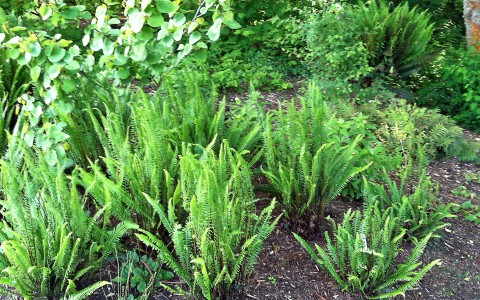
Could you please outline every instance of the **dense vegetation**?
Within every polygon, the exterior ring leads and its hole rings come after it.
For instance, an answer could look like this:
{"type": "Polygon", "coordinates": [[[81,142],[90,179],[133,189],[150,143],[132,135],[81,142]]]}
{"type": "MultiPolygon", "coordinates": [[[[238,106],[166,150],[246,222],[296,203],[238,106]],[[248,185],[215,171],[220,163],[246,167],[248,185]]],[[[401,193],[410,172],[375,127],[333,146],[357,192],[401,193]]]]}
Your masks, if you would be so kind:
{"type": "Polygon", "coordinates": [[[82,0],[46,1],[0,0],[0,201],[2,220],[0,227],[0,291],[8,296],[29,299],[84,299],[111,283],[122,286],[117,299],[146,299],[163,288],[199,299],[241,299],[243,284],[247,285],[265,241],[277,225],[290,229],[320,268],[329,272],[343,290],[372,299],[403,295],[440,262],[419,263],[423,251],[460,208],[440,201],[424,168],[433,160],[449,155],[479,164],[480,143],[464,139],[462,127],[480,131],[480,96],[477,91],[480,54],[465,48],[461,0],[416,1],[317,1],[267,0],[207,1],[127,0],[122,3],[106,0],[95,3],[82,0]],[[306,240],[328,226],[326,208],[340,197],[363,202],[363,210],[349,211],[341,223],[333,223],[333,235],[325,232],[326,248],[314,247],[306,240]],[[296,86],[297,97],[267,105],[258,89],[285,90],[296,86]],[[117,278],[99,279],[98,273],[113,261],[118,263],[117,278]],[[258,191],[269,194],[273,200],[266,204],[255,199],[258,191]],[[221,97],[234,91],[247,94],[244,100],[221,97]],[[408,256],[398,259],[404,245],[411,245],[408,256]],[[175,285],[167,281],[175,276],[175,285]]]}

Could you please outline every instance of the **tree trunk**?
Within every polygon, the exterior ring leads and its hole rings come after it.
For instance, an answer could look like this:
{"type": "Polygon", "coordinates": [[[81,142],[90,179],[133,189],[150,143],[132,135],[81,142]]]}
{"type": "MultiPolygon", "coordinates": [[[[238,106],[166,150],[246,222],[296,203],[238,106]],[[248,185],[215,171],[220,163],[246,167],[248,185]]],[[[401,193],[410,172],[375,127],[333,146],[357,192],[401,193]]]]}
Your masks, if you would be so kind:
{"type": "Polygon", "coordinates": [[[476,50],[480,52],[480,0],[464,0],[464,14],[466,30],[467,40],[467,44],[469,48],[474,46],[476,50]]]}

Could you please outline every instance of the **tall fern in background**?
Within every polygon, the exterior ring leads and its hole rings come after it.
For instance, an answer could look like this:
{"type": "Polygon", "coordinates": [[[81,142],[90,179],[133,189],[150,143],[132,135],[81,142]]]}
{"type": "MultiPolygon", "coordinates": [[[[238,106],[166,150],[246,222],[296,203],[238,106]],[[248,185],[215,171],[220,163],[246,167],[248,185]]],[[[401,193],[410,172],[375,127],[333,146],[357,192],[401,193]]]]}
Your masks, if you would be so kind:
{"type": "Polygon", "coordinates": [[[434,24],[430,22],[430,15],[425,11],[421,11],[418,7],[410,8],[408,2],[395,7],[391,9],[390,4],[383,0],[375,0],[364,3],[360,3],[357,9],[357,21],[362,29],[361,39],[369,53],[369,65],[374,68],[374,72],[388,76],[404,78],[417,71],[428,63],[432,62],[435,57],[434,53],[429,49],[429,45],[434,28],[434,24]]]}
{"type": "Polygon", "coordinates": [[[99,224],[106,208],[100,208],[93,216],[84,208],[86,199],[81,197],[77,189],[77,175],[75,171],[71,177],[67,177],[61,168],[49,166],[42,155],[24,147],[23,161],[11,162],[2,161],[0,169],[3,222],[0,226],[0,239],[2,243],[0,283],[11,287],[15,290],[6,289],[2,292],[17,294],[26,299],[64,299],[62,298],[83,299],[108,282],[98,282],[85,287],[84,278],[99,269],[117,246],[120,238],[130,226],[122,223],[112,230],[107,229],[108,220],[103,219],[103,225],[99,224]],[[77,291],[76,284],[81,284],[83,289],[77,291]],[[19,162],[22,167],[18,168],[19,162]]]}
{"type": "Polygon", "coordinates": [[[325,232],[327,244],[327,251],[315,244],[316,250],[306,241],[294,233],[296,238],[319,266],[330,274],[342,288],[350,292],[360,292],[369,299],[379,299],[392,298],[399,295],[404,295],[405,291],[414,288],[427,272],[440,262],[438,260],[434,260],[422,268],[419,260],[431,235],[429,234],[417,244],[401,264],[398,260],[398,256],[401,250],[401,245],[405,232],[404,228],[399,234],[398,219],[388,211],[382,212],[379,208],[377,203],[369,203],[365,208],[363,214],[358,211],[354,212],[350,210],[346,213],[341,224],[334,224],[334,240],[331,239],[329,233],[325,232]]]}
{"type": "Polygon", "coordinates": [[[185,147],[180,162],[180,182],[168,206],[162,207],[146,195],[149,202],[155,210],[170,235],[173,250],[164,242],[153,234],[145,231],[137,235],[142,241],[156,250],[161,261],[165,262],[186,284],[193,296],[202,296],[206,299],[227,299],[233,292],[233,286],[243,280],[252,272],[265,239],[269,236],[278,220],[271,221],[275,200],[259,214],[255,214],[255,203],[249,166],[240,154],[229,148],[228,142],[224,142],[220,147],[218,156],[212,149],[214,142],[212,142],[198,159],[191,147],[185,147]],[[182,208],[189,214],[186,222],[182,223],[177,217],[182,208]]]}
{"type": "Polygon", "coordinates": [[[123,90],[122,96],[119,96],[118,90],[114,89],[109,82],[99,81],[94,81],[90,79],[81,79],[74,93],[64,93],[60,91],[60,98],[72,106],[71,112],[67,113],[59,109],[59,120],[66,124],[65,133],[69,135],[68,144],[70,150],[69,155],[77,164],[83,167],[88,167],[91,161],[95,161],[105,154],[99,136],[96,132],[94,124],[99,122],[100,116],[105,114],[107,110],[112,111],[120,115],[123,125],[128,127],[128,118],[130,111],[128,104],[134,100],[134,93],[128,90],[123,90]]]}
{"type": "Polygon", "coordinates": [[[163,112],[162,116],[165,125],[172,129],[172,139],[179,146],[183,143],[195,144],[197,153],[201,153],[202,149],[218,136],[215,148],[218,152],[221,140],[227,139],[232,147],[240,152],[245,150],[251,152],[248,156],[253,163],[257,158],[262,146],[262,128],[264,116],[263,108],[258,101],[260,95],[252,89],[247,99],[241,102],[227,103],[225,98],[220,101],[214,87],[206,88],[201,86],[196,77],[198,73],[189,74],[185,73],[180,84],[178,80],[166,80],[161,89],[161,93],[153,96],[152,101],[159,104],[163,112]]]}
{"type": "Polygon", "coordinates": [[[361,136],[343,143],[337,142],[329,138],[327,123],[330,117],[323,102],[321,92],[311,84],[307,97],[301,98],[300,102],[292,101],[284,108],[280,105],[278,112],[270,113],[267,118],[265,133],[265,150],[266,168],[264,172],[276,192],[281,195],[281,201],[286,216],[295,226],[322,217],[328,204],[338,196],[351,177],[369,167],[362,162],[362,154],[358,152],[357,146],[361,136]]]}

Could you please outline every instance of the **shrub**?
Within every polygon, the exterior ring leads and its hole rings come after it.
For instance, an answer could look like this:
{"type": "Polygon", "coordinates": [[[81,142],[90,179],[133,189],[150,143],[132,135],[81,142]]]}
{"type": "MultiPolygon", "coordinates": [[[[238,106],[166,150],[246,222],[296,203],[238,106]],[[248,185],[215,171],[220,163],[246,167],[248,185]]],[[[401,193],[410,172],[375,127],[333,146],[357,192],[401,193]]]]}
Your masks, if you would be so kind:
{"type": "Polygon", "coordinates": [[[429,234],[415,246],[408,257],[402,263],[398,263],[398,256],[401,250],[401,245],[405,232],[403,228],[399,234],[398,219],[389,212],[382,213],[377,203],[369,203],[365,208],[363,215],[359,211],[353,212],[349,210],[344,216],[342,224],[334,224],[334,241],[326,231],[327,251],[316,245],[316,253],[313,247],[299,236],[294,234],[296,238],[319,266],[330,273],[341,287],[351,293],[360,292],[369,299],[377,299],[390,298],[401,295],[416,285],[430,269],[439,264],[439,260],[432,261],[421,269],[419,260],[430,237],[429,234]]]}
{"type": "Polygon", "coordinates": [[[51,168],[40,153],[24,150],[24,159],[20,162],[1,162],[2,200],[3,222],[0,227],[0,235],[2,251],[0,259],[3,270],[0,279],[1,283],[14,288],[14,291],[5,288],[3,292],[16,294],[27,299],[83,299],[108,282],[98,282],[77,291],[76,284],[85,285],[85,276],[99,269],[110,254],[118,245],[120,238],[131,225],[122,223],[112,230],[107,229],[108,220],[104,213],[107,207],[100,208],[92,217],[84,207],[86,198],[82,198],[77,189],[77,172],[73,173],[71,178],[67,178],[60,167],[51,168]],[[22,169],[18,169],[16,165],[23,165],[22,169]],[[99,221],[103,217],[103,226],[99,221]]]}
{"type": "Polygon", "coordinates": [[[452,58],[446,61],[443,67],[443,75],[440,82],[448,89],[441,94],[446,94],[448,98],[446,102],[440,104],[442,109],[447,113],[453,116],[454,119],[467,128],[478,131],[480,127],[480,96],[476,88],[480,83],[480,75],[479,71],[480,65],[480,55],[474,51],[463,51],[461,50],[456,53],[452,53],[452,58]]]}
{"type": "Polygon", "coordinates": [[[258,215],[255,214],[255,204],[252,186],[250,180],[251,176],[248,165],[239,154],[230,149],[228,143],[224,142],[217,157],[209,146],[198,159],[189,146],[185,148],[180,163],[180,182],[173,197],[165,207],[160,206],[146,195],[149,202],[155,210],[170,235],[173,249],[154,235],[145,231],[136,235],[144,242],[156,250],[161,261],[165,262],[186,284],[194,296],[202,296],[207,299],[225,299],[233,292],[232,287],[246,278],[252,271],[264,241],[268,237],[278,220],[271,221],[274,201],[258,215]],[[181,207],[189,213],[185,223],[181,223],[177,217],[181,207]]]}
{"type": "Polygon", "coordinates": [[[432,61],[435,55],[430,48],[430,41],[433,30],[429,15],[425,12],[421,12],[417,7],[410,9],[407,2],[392,9],[382,0],[378,0],[354,5],[341,1],[323,1],[317,5],[315,13],[310,12],[306,25],[308,54],[307,59],[315,76],[319,78],[323,88],[327,93],[342,98],[352,97],[361,92],[363,88],[369,88],[376,79],[388,81],[383,84],[391,89],[399,84],[399,79],[404,79],[432,61]]]}
{"type": "Polygon", "coordinates": [[[358,22],[356,13],[352,6],[338,1],[333,1],[325,2],[323,1],[318,4],[318,12],[310,13],[305,26],[307,31],[307,35],[306,39],[308,52],[306,59],[312,72],[313,76],[320,79],[321,87],[330,94],[338,94],[339,97],[349,97],[351,92],[350,82],[359,81],[365,76],[372,72],[372,68],[368,63],[368,53],[364,44],[359,35],[363,31],[358,22]]]}
{"type": "Polygon", "coordinates": [[[398,152],[407,159],[409,155],[414,155],[418,145],[424,148],[428,159],[434,159],[443,156],[457,156],[463,160],[474,160],[478,159],[479,145],[473,142],[467,141],[463,136],[463,130],[450,118],[440,114],[436,110],[421,108],[411,104],[407,104],[405,100],[392,101],[386,108],[375,106],[370,109],[370,113],[372,121],[377,124],[378,129],[376,133],[379,139],[385,142],[385,147],[393,152],[398,152]]]}
{"type": "Polygon", "coordinates": [[[336,131],[328,127],[334,123],[329,122],[330,117],[323,101],[321,92],[312,85],[307,96],[298,101],[292,101],[284,108],[280,103],[278,112],[273,112],[268,115],[265,133],[265,152],[266,168],[264,172],[276,192],[281,195],[281,201],[286,216],[292,224],[296,226],[322,216],[327,205],[338,196],[349,180],[354,176],[367,168],[363,161],[363,154],[356,149],[362,136],[355,137],[350,140],[346,139],[339,142],[329,137],[330,130],[336,131]],[[296,106],[301,106],[300,110],[296,106]]]}

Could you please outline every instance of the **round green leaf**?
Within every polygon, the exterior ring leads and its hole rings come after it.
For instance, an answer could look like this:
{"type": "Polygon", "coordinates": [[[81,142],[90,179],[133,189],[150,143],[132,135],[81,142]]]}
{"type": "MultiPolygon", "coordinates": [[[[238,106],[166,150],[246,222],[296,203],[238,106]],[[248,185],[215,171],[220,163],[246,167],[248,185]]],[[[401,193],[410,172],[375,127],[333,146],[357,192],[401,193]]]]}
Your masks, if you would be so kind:
{"type": "Polygon", "coordinates": [[[132,12],[129,16],[129,21],[128,21],[132,29],[135,33],[139,33],[142,29],[144,25],[145,21],[145,15],[143,12],[137,11],[132,11],[132,12]]]}
{"type": "Polygon", "coordinates": [[[156,0],[157,6],[156,6],[158,11],[162,13],[170,13],[175,12],[177,8],[174,3],[170,2],[172,1],[162,0],[156,0]]]}
{"type": "Polygon", "coordinates": [[[147,24],[152,27],[159,27],[163,24],[165,23],[164,19],[162,15],[155,15],[147,19],[147,24]]]}
{"type": "Polygon", "coordinates": [[[207,35],[211,41],[217,41],[220,36],[221,27],[222,23],[223,22],[221,18],[217,18],[214,23],[209,29],[207,33],[207,35]]]}
{"type": "Polygon", "coordinates": [[[27,50],[30,54],[32,57],[36,57],[40,55],[41,51],[41,47],[40,43],[36,42],[35,42],[27,45],[27,50]]]}
{"type": "Polygon", "coordinates": [[[60,73],[61,67],[57,65],[51,65],[47,70],[48,77],[52,80],[58,77],[60,73]]]}
{"type": "Polygon", "coordinates": [[[193,45],[194,44],[200,40],[202,35],[197,31],[193,32],[189,37],[189,43],[193,45]]]}
{"type": "Polygon", "coordinates": [[[129,77],[130,75],[130,71],[127,69],[121,69],[117,71],[117,73],[120,79],[125,79],[129,77]]]}
{"type": "Polygon", "coordinates": [[[69,62],[65,67],[67,69],[71,71],[75,72],[80,70],[80,65],[77,61],[73,60],[69,62]]]}
{"type": "Polygon", "coordinates": [[[51,61],[49,62],[55,63],[61,61],[64,57],[66,52],[65,49],[61,48],[56,45],[55,45],[52,50],[51,54],[47,56],[49,57],[47,58],[51,61]]]}
{"type": "Polygon", "coordinates": [[[174,19],[174,25],[177,27],[181,26],[186,22],[186,18],[184,14],[180,13],[176,13],[178,14],[175,14],[173,21],[174,19]]]}
{"type": "Polygon", "coordinates": [[[75,82],[71,79],[67,78],[62,81],[62,89],[66,92],[72,92],[76,87],[75,82]]]}

